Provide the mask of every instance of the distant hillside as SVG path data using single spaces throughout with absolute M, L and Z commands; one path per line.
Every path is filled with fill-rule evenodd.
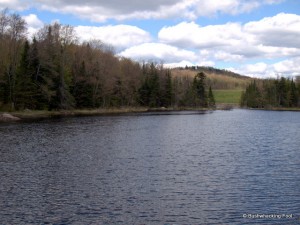
M 242 75 L 228 70 L 215 68 L 214 67 L 202 66 L 195 66 L 187 67 L 187 66 L 184 68 L 178 68 L 176 69 L 184 70 L 201 71 L 205 73 L 221 75 L 229 76 L 233 77 L 242 78 L 249 78 L 248 76 Z
M 174 77 L 183 78 L 194 78 L 195 75 L 200 72 L 204 72 L 207 76 L 207 85 L 212 87 L 213 90 L 225 90 L 232 89 L 230 90 L 237 89 L 244 90 L 248 85 L 251 82 L 252 78 L 245 76 L 226 70 L 217 69 L 212 67 L 196 67 L 192 66 L 194 67 L 178 68 L 172 69 L 172 74 Z

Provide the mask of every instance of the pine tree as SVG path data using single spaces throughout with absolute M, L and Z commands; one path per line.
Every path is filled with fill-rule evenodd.
M 293 80 L 291 80 L 290 85 L 290 93 L 289 106 L 292 107 L 296 107 L 298 104 L 299 97 L 297 89 L 295 84 Z
M 264 94 L 263 92 L 264 100 L 264 106 L 267 107 L 274 106 L 278 106 L 278 102 L 277 99 L 278 99 L 277 95 L 276 86 L 274 80 L 265 80 L 263 84 Z
M 288 107 L 288 102 L 287 89 L 287 85 L 286 78 L 282 77 L 281 77 L 279 81 L 277 83 L 277 91 L 278 101 L 278 105 L 282 107 Z
M 35 109 L 36 107 L 36 91 L 37 87 L 34 82 L 32 78 L 32 71 L 30 59 L 30 46 L 28 41 L 25 41 L 23 51 L 21 55 L 21 59 L 19 65 L 17 69 L 15 93 L 15 105 L 16 109 L 22 109 L 26 108 L 31 109 Z
M 114 85 L 113 90 L 111 96 L 110 105 L 115 107 L 119 107 L 124 105 L 125 97 L 123 93 L 123 83 L 120 77 L 117 77 L 115 82 Z
M 149 85 L 148 77 L 146 77 L 143 83 L 139 89 L 138 91 L 139 95 L 139 103 L 143 106 L 148 106 L 150 101 L 150 90 L 151 92 Z
M 255 79 L 246 89 L 245 93 L 242 94 L 241 105 L 242 106 L 246 106 L 252 108 L 259 108 L 263 107 L 262 98 L 262 96 L 258 88 Z
M 211 108 L 215 108 L 216 104 L 215 103 L 215 99 L 210 85 L 209 89 L 208 98 L 208 106 Z
M 206 76 L 202 71 L 195 76 L 193 83 L 193 87 L 196 93 L 197 99 L 196 107 L 197 106 L 206 107 L 207 105 L 207 97 L 205 87 L 205 80 Z
M 71 88 L 71 93 L 75 100 L 77 109 L 78 108 L 93 108 L 93 89 L 91 83 L 90 85 L 88 74 L 87 74 L 85 61 L 82 61 L 77 72 L 76 68 L 74 68 L 73 77 L 73 84 Z
M 163 100 L 163 105 L 166 107 L 168 107 L 172 105 L 173 103 L 174 98 L 173 87 L 172 81 L 171 74 L 170 70 L 167 70 L 166 72 L 164 93 Z
M 149 77 L 150 75 L 149 84 L 150 91 L 149 102 L 149 106 L 152 107 L 156 107 L 160 106 L 160 101 L 161 103 L 160 96 L 160 83 L 157 69 L 156 69 L 154 64 L 152 63 L 151 62 L 150 68 L 150 72 Z
M 19 65 L 17 69 L 16 76 L 16 83 L 14 96 L 16 109 L 20 109 L 22 105 L 27 104 L 27 98 L 28 98 L 30 94 L 28 92 L 27 87 L 30 86 L 30 75 L 28 74 L 29 60 L 29 42 L 25 41 L 23 49 L 23 52 L 21 53 L 21 57 Z
M 155 107 L 159 107 L 161 104 L 161 99 L 160 82 L 157 69 L 153 63 L 151 63 L 147 73 L 145 67 L 143 70 L 147 74 L 144 74 L 145 78 L 143 83 L 141 87 L 138 92 L 139 92 L 139 100 L 140 104 L 144 106 Z
M 35 37 L 34 36 L 31 46 L 29 54 L 30 62 L 29 61 L 31 78 L 35 86 L 35 109 L 41 110 L 45 110 L 48 109 L 49 103 L 49 98 L 48 100 L 49 92 L 49 88 L 51 83 L 49 79 L 43 74 L 45 71 L 43 67 L 41 65 L 39 53 L 39 44 Z

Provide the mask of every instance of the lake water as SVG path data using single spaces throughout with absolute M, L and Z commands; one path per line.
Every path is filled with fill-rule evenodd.
M 290 112 L 240 110 L 231 111 L 154 113 L 128 114 L 111 116 L 68 118 L 21 123 L 0 124 L 0 224 L 156 224 L 300 224 L 300 112 Z

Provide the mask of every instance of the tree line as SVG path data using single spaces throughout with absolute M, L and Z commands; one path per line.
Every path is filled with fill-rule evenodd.
M 282 77 L 280 78 L 274 79 L 258 80 L 254 80 L 246 89 L 241 98 L 241 106 L 245 107 L 256 108 L 282 107 L 300 107 L 300 83 L 297 84 L 294 80 L 289 78 Z
M 195 78 L 185 77 L 172 77 L 171 71 L 156 63 L 139 63 L 127 58 L 115 56 L 113 49 L 106 45 L 102 41 L 96 40 L 80 43 L 73 27 L 69 25 L 64 25 L 57 23 L 45 25 L 28 41 L 27 36 L 27 24 L 18 14 L 8 14 L 7 10 L 3 10 L 0 15 L 0 109 L 5 110 L 21 110 L 25 109 L 40 110 L 52 110 L 109 107 L 137 106 L 158 107 L 215 107 L 215 101 L 211 88 L 206 85 L 206 75 L 200 71 Z

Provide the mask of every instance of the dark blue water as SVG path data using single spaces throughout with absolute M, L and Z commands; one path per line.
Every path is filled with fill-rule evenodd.
M 0 124 L 0 131 L 0 224 L 296 224 L 300 222 L 300 112 L 283 112 L 240 110 L 218 111 L 211 113 L 177 112 L 168 114 L 150 113 L 113 116 L 68 118 L 26 123 Z

